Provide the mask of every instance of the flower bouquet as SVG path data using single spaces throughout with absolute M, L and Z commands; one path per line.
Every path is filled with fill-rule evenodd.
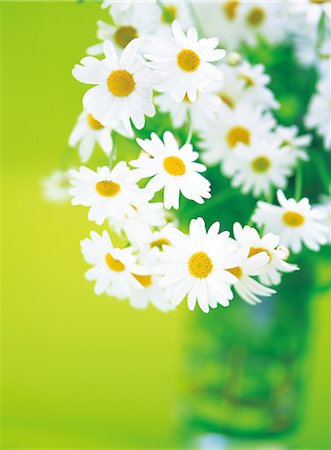
M 44 182 L 45 195 L 54 200 L 71 199 L 71 204 L 86 206 L 90 222 L 102 227 L 81 242 L 82 255 L 89 267 L 85 277 L 94 283 L 95 294 L 128 301 L 133 307 L 143 309 L 151 305 L 163 312 L 173 312 L 182 302 L 194 313 L 186 367 L 190 372 L 185 413 L 195 435 L 222 433 L 263 435 L 288 430 L 296 420 L 300 359 L 307 329 L 308 302 L 316 285 L 316 265 L 325 258 L 319 249 L 330 241 L 329 181 L 327 167 L 331 142 L 330 130 L 329 45 L 330 5 L 328 1 L 224 2 L 120 1 L 105 0 L 101 6 L 106 20 L 97 22 L 99 43 L 92 45 L 71 73 L 76 80 L 89 86 L 82 100 L 83 109 L 69 138 L 71 156 L 77 148 L 79 162 L 56 172 Z

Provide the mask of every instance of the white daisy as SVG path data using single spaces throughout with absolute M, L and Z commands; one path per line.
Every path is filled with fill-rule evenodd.
M 330 78 L 327 73 L 319 82 L 317 86 L 317 91 L 312 98 L 309 105 L 308 112 L 305 119 L 305 123 L 308 128 L 315 128 L 320 136 L 324 139 L 324 143 L 326 150 L 331 150 L 331 103 L 330 82 Z
M 223 173 L 231 177 L 231 185 L 236 188 L 241 187 L 241 191 L 245 194 L 251 192 L 253 196 L 258 197 L 262 194 L 268 197 L 272 186 L 280 188 L 284 188 L 287 183 L 287 178 L 293 173 L 293 153 L 289 147 L 279 147 L 278 141 L 274 139 L 267 139 L 269 140 L 257 141 L 252 142 L 250 146 L 238 145 L 234 151 L 232 157 L 227 158 L 223 166 Z
M 312 139 L 312 135 L 306 135 L 298 136 L 298 129 L 295 125 L 288 127 L 278 125 L 275 130 L 275 136 L 279 141 L 280 147 L 288 147 L 291 151 L 293 158 L 293 167 L 297 164 L 300 159 L 305 161 L 309 160 L 307 153 L 307 148 L 310 144 Z
M 84 108 L 97 120 L 105 126 L 115 128 L 122 122 L 128 131 L 132 132 L 130 118 L 137 129 L 143 128 L 145 123 L 145 115 L 151 117 L 156 113 L 152 100 L 152 85 L 154 78 L 143 59 L 137 53 L 142 43 L 142 39 L 133 39 L 125 48 L 119 58 L 113 44 L 109 41 L 104 41 L 103 48 L 105 58 L 101 60 L 91 57 L 86 57 L 81 60 L 81 65 L 76 65 L 72 72 L 76 79 L 84 83 L 97 85 L 86 92 L 83 98 Z
M 215 309 L 219 303 L 225 307 L 229 305 L 229 301 L 233 296 L 230 286 L 237 279 L 226 270 L 237 266 L 242 263 L 243 255 L 236 251 L 236 245 L 232 243 L 228 232 L 219 233 L 220 224 L 216 222 L 206 232 L 204 220 L 199 218 L 191 220 L 189 235 L 184 234 L 176 229 L 171 230 L 170 238 L 172 246 L 164 246 L 163 251 L 159 255 L 161 262 L 158 268 L 159 273 L 163 275 L 160 285 L 165 287 L 167 296 L 174 307 L 181 303 L 187 295 L 189 309 L 193 310 L 197 302 L 199 306 L 204 312 L 208 312 L 210 307 Z
M 119 220 L 114 216 L 109 219 L 110 226 L 113 227 L 118 234 L 124 232 L 129 242 L 134 246 L 141 247 L 145 242 L 150 240 L 153 232 L 151 227 L 158 227 L 162 226 L 166 223 L 164 211 L 162 203 L 154 203 L 147 201 L 147 197 L 146 200 L 136 207 L 133 215 L 127 217 L 123 220 Z
M 90 158 L 97 143 L 108 157 L 113 149 L 113 143 L 111 133 L 112 133 L 112 129 L 105 127 L 90 114 L 85 111 L 83 111 L 78 118 L 77 122 L 69 138 L 69 146 L 74 147 L 78 144 L 78 149 L 80 158 L 83 163 L 86 163 Z M 116 132 L 117 132 L 127 137 L 134 137 L 126 131 L 124 127 L 117 127 Z
M 199 173 L 205 171 L 206 167 L 199 163 L 195 162 L 198 157 L 198 153 L 193 151 L 192 145 L 188 143 L 179 148 L 178 144 L 171 132 L 168 131 L 163 134 L 163 141 L 154 133 L 151 134 L 151 139 L 137 139 L 138 145 L 149 155 L 143 154 L 136 160 L 130 162 L 131 166 L 138 168 L 133 171 L 138 179 L 149 177 L 153 177 L 148 183 L 146 188 L 154 192 L 156 192 L 164 188 L 164 204 L 166 209 L 179 208 L 179 197 L 181 192 L 184 197 L 201 204 L 205 202 L 203 200 L 211 197 L 210 190 L 210 182 Z
M 101 5 L 102 9 L 109 9 L 109 12 L 112 16 L 115 22 L 116 21 L 124 14 L 132 7 L 133 7 L 136 2 L 135 0 L 118 1 L 116 0 L 104 0 Z M 151 1 L 154 2 L 154 0 Z
M 159 4 L 160 9 L 160 13 L 159 22 L 155 24 L 160 29 L 170 30 L 172 24 L 176 19 L 186 31 L 193 23 L 187 2 L 180 2 L 176 1 L 162 1 L 162 5 Z
M 203 19 L 202 22 L 204 26 L 204 31 L 210 36 L 216 36 L 219 40 L 221 45 L 225 47 L 228 50 L 235 50 L 239 47 L 243 34 L 243 30 L 240 21 L 238 20 L 239 16 L 239 11 L 241 7 L 240 1 L 228 0 L 220 2 L 202 1 L 193 3 L 199 17 Z
M 98 43 L 87 48 L 87 54 L 94 56 L 101 55 L 103 52 L 103 42 L 107 40 L 112 41 L 115 45 L 117 49 L 124 49 L 128 43 L 135 39 L 139 37 L 146 36 L 146 32 L 141 31 L 137 26 L 129 25 L 129 24 L 117 26 L 109 24 L 103 21 L 99 20 L 97 23 L 98 28 L 97 33 L 97 38 L 102 41 Z
M 235 109 L 237 105 L 241 102 L 243 95 L 245 84 L 243 80 L 238 79 L 235 71 L 235 67 L 226 63 L 222 63 L 218 65 L 223 74 L 223 80 L 220 82 L 215 82 L 211 89 L 212 92 L 218 96 L 221 100 L 222 104 L 225 108 L 225 115 L 228 108 Z
M 246 252 L 246 259 L 239 265 L 233 268 L 228 269 L 226 270 L 237 278 L 234 288 L 240 297 L 249 304 L 254 305 L 261 302 L 260 296 L 265 297 L 271 296 L 276 291 L 258 282 L 254 277 L 261 274 L 264 270 L 269 258 L 266 252 L 261 252 L 251 256 Z M 244 249 L 240 245 L 239 248 Z
M 133 216 L 136 212 L 135 208 L 139 206 L 144 200 L 146 195 L 144 190 L 139 189 L 134 180 L 133 174 L 127 166 L 125 162 L 121 161 L 111 171 L 106 166 L 99 168 L 95 172 L 86 167 L 81 166 L 79 171 L 71 170 L 73 188 L 69 191 L 73 197 L 72 202 L 73 205 L 81 205 L 90 207 L 88 216 L 89 220 L 94 221 L 99 225 L 103 224 L 104 220 L 114 217 L 118 220 L 123 220 L 128 216 Z
M 153 252 L 157 254 L 163 251 L 164 246 L 171 246 L 172 244 L 170 238 L 172 231 L 176 226 L 172 223 L 168 223 L 159 229 L 154 231 L 151 235 L 148 235 L 145 241 L 143 246 L 139 249 L 141 255 L 147 254 Z
M 167 312 L 173 308 L 171 304 L 165 295 L 165 289 L 160 286 L 159 284 L 161 277 L 155 270 L 159 261 L 157 254 L 153 252 L 148 253 L 143 255 L 138 254 L 138 260 L 147 271 L 147 275 L 142 275 L 132 274 L 141 285 L 143 289 L 132 289 L 130 296 L 130 303 L 133 307 L 145 310 L 150 303 L 162 312 Z
M 217 66 L 222 72 L 224 76 L 223 81 L 210 90 L 218 95 L 225 105 L 231 109 L 235 109 L 240 103 L 255 106 L 267 108 L 278 108 L 279 104 L 276 100 L 272 91 L 267 86 L 270 82 L 270 76 L 265 73 L 265 68 L 262 64 L 252 65 L 246 61 L 242 61 L 239 55 L 230 53 L 226 60 Z
M 139 8 L 129 8 L 125 14 L 119 14 L 114 24 L 109 24 L 101 20 L 97 21 L 97 37 L 102 41 L 109 40 L 113 42 L 117 49 L 122 50 L 134 39 L 142 37 L 145 38 L 154 35 L 158 30 L 158 22 L 160 14 L 160 10 L 156 4 L 144 2 L 145 3 L 140 3 Z M 100 55 L 103 51 L 103 44 L 101 41 L 100 43 L 88 48 L 87 53 L 91 55 Z
M 81 243 L 81 250 L 85 260 L 94 267 L 87 271 L 85 275 L 88 280 L 96 282 L 94 290 L 97 295 L 107 292 L 108 294 L 122 299 L 130 296 L 132 289 L 143 289 L 142 285 L 137 280 L 133 273 L 138 274 L 142 276 L 148 273 L 148 269 L 136 264 L 136 257 L 132 254 L 132 250 L 129 248 L 122 249 L 114 248 L 111 240 L 107 231 L 103 231 L 102 236 L 92 230 L 89 238 L 84 239 Z
M 168 92 L 178 102 L 182 101 L 187 94 L 189 101 L 195 102 L 198 90 L 204 90 L 206 83 L 212 79 L 222 79 L 222 73 L 214 66 L 210 63 L 220 60 L 224 55 L 226 51 L 220 49 L 216 49 L 218 42 L 217 38 L 204 39 L 198 40 L 198 35 L 196 29 L 192 27 L 188 31 L 187 36 L 182 30 L 178 21 L 174 21 L 172 25 L 172 35 L 160 32 L 157 38 L 149 43 L 146 57 L 151 61 L 150 66 L 162 79 L 162 83 L 159 89 Z
M 251 65 L 246 61 L 242 61 L 242 63 L 234 67 L 233 69 L 236 75 L 236 79 L 243 81 L 242 101 L 255 105 L 263 105 L 270 108 L 278 108 L 280 104 L 276 100 L 272 91 L 266 86 L 270 83 L 271 79 L 269 75 L 265 73 L 265 66 L 261 64 Z
M 234 224 L 233 231 L 236 242 L 241 246 L 248 246 L 249 248 L 248 258 L 260 253 L 265 252 L 269 258 L 263 267 L 263 271 L 259 274 L 259 278 L 262 283 L 268 285 L 278 285 L 281 280 L 281 273 L 285 272 L 288 273 L 299 269 L 296 265 L 287 263 L 286 260 L 289 255 L 289 251 L 284 247 L 279 247 L 280 237 L 272 233 L 265 234 L 261 237 L 256 229 L 247 225 L 243 228 L 238 222 Z
M 288 10 L 290 15 L 302 15 L 305 19 L 308 24 L 315 27 L 319 24 L 322 14 L 325 14 L 331 20 L 331 4 L 330 0 L 299 0 L 293 1 L 288 2 Z
M 235 110 L 228 110 L 209 122 L 208 126 L 201 133 L 201 147 L 204 151 L 201 158 L 209 165 L 214 165 L 233 156 L 233 151 L 240 143 L 250 147 L 252 142 L 263 140 L 275 125 L 275 121 L 270 114 L 263 113 L 260 108 L 244 104 L 240 104 Z
M 188 120 L 189 115 L 194 130 L 200 130 L 206 127 L 209 121 L 214 118 L 220 113 L 222 102 L 219 96 L 209 92 L 199 93 L 195 102 L 190 102 L 187 96 L 179 103 L 166 93 L 163 93 L 155 97 L 154 102 L 158 106 L 160 111 L 164 113 L 170 113 L 171 119 L 174 127 L 179 128 L 183 126 Z
M 158 3 L 154 0 L 122 1 L 107 0 L 103 2 L 102 8 L 108 8 L 111 15 L 114 20 L 115 24 L 128 24 L 143 23 L 145 27 L 148 26 L 151 28 L 149 34 L 153 31 L 152 30 L 156 31 L 160 29 L 168 29 L 173 21 L 177 20 L 186 28 L 193 24 L 189 12 L 186 2 L 170 1 L 162 1 L 162 4 Z M 141 36 L 145 36 L 145 34 L 141 34 Z
M 260 226 L 264 225 L 267 232 L 271 232 L 280 235 L 281 243 L 289 248 L 295 253 L 300 253 L 303 243 L 311 250 L 318 251 L 321 245 L 325 244 L 328 239 L 328 227 L 322 222 L 325 218 L 325 212 L 311 207 L 307 198 L 303 198 L 298 202 L 292 198 L 287 200 L 282 190 L 277 190 L 277 196 L 280 206 L 278 206 L 259 201 L 257 209 L 254 214 L 252 220 Z
M 269 44 L 276 44 L 285 40 L 287 36 L 287 26 L 286 13 L 283 2 L 259 1 L 249 2 L 251 1 L 243 2 L 239 12 L 242 29 L 242 41 L 250 45 L 254 46 L 258 44 L 260 37 L 263 37 Z
M 149 20 L 150 18 L 154 19 L 155 13 L 158 9 L 155 0 L 115 0 L 104 0 L 101 6 L 104 9 L 109 9 L 109 12 L 113 19 L 115 23 L 123 23 L 123 21 L 129 21 L 136 17 L 140 15 L 142 10 L 143 10 L 145 17 L 147 14 L 146 20 Z
M 70 184 L 71 175 L 69 170 L 65 171 L 55 170 L 52 174 L 42 179 L 42 192 L 45 199 L 52 202 L 64 202 L 68 201 L 71 197 L 70 192 L 71 185 Z

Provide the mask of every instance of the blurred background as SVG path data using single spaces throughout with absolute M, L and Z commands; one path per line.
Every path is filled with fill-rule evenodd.
M 215 436 L 215 426 L 197 424 L 187 415 L 187 409 L 205 410 L 206 418 L 214 417 L 208 402 L 201 408 L 201 393 L 189 387 L 202 384 L 204 380 L 194 381 L 189 362 L 196 346 L 198 356 L 208 341 L 204 336 L 205 318 L 188 312 L 183 304 L 175 312 L 164 314 L 150 307 L 147 311 L 134 310 L 128 303 L 94 296 L 92 284 L 83 279 L 87 267 L 80 254 L 79 243 L 95 225 L 87 221 L 85 208 L 45 203 L 41 195 L 40 180 L 63 162 L 63 154 L 73 151 L 67 148 L 67 140 L 81 108 L 81 99 L 86 87 L 72 79 L 71 70 L 84 54 L 87 47 L 95 41 L 95 24 L 102 14 L 98 3 L 34 2 L 11 2 L 1 2 L 2 126 L 2 203 L 3 257 L 2 261 L 3 293 L 2 448 L 180 448 L 196 438 L 196 427 L 207 432 L 199 445 L 209 448 L 214 441 L 221 448 L 221 439 Z M 300 400 L 294 399 L 299 419 L 293 427 L 285 433 L 247 437 L 249 432 L 232 437 L 238 416 L 235 410 L 227 410 L 233 424 L 224 441 L 234 448 L 279 448 L 330 449 L 330 367 L 329 294 L 315 290 L 305 304 L 305 317 L 299 328 L 303 348 L 299 363 L 300 378 L 299 383 Z M 241 308 L 241 314 L 248 314 L 249 304 L 236 305 L 231 309 L 211 313 L 213 328 L 230 330 L 236 309 Z M 327 276 L 325 263 L 321 260 L 316 273 L 322 280 Z M 211 369 L 206 352 L 204 361 L 214 375 L 217 371 L 217 361 L 212 360 Z M 250 417 L 245 426 L 250 428 Z M 291 295 L 296 298 L 295 288 Z

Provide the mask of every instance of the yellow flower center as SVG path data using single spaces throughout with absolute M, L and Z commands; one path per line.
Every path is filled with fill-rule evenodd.
M 111 93 L 115 96 L 121 97 L 125 97 L 131 94 L 135 88 L 135 83 L 134 78 L 132 74 L 125 70 L 119 69 L 112 72 L 108 78 L 107 83 L 108 88 Z
M 183 102 L 188 103 L 192 103 L 189 99 L 187 94 L 185 94 L 183 101 Z
M 113 257 L 109 252 L 107 255 L 106 253 L 105 259 L 108 266 L 111 270 L 116 272 L 120 272 L 124 271 L 125 267 L 125 265 L 120 261 L 114 258 Z
M 150 247 L 152 248 L 156 247 L 160 249 L 161 250 L 163 249 L 163 245 L 171 245 L 171 243 L 168 239 L 164 238 L 160 238 L 150 243 Z
M 299 227 L 303 225 L 305 221 L 305 218 L 299 213 L 292 211 L 288 211 L 284 213 L 282 217 L 284 223 L 289 226 L 292 227 Z
M 246 17 L 247 22 L 251 25 L 254 26 L 258 26 L 262 24 L 264 22 L 266 14 L 265 15 L 265 11 L 263 8 L 256 6 L 250 10 Z
M 238 126 L 231 128 L 228 132 L 226 137 L 227 139 L 228 145 L 232 148 L 236 147 L 237 143 L 242 143 L 246 145 L 250 145 L 250 132 L 249 130 L 245 128 L 240 126 Z
M 270 260 L 271 260 L 272 257 L 270 252 L 266 249 L 257 247 L 251 247 L 249 252 L 248 257 L 249 257 L 253 256 L 262 252 L 266 252 Z
M 89 126 L 93 129 L 98 130 L 104 128 L 104 126 L 98 121 L 94 118 L 92 114 L 88 114 L 88 116 L 87 118 Z
M 169 156 L 171 157 L 166 157 L 163 162 L 164 169 L 171 175 L 174 176 L 180 176 L 186 173 L 186 167 L 183 161 L 179 158 L 174 156 Z
M 222 101 L 232 109 L 233 109 L 235 105 L 233 100 L 226 94 L 224 93 L 220 93 L 219 96 Z
M 251 166 L 253 170 L 254 171 L 258 173 L 264 173 L 268 171 L 271 166 L 271 162 L 267 157 L 261 156 L 262 157 L 258 157 L 251 162 Z
M 142 275 L 132 274 L 135 279 L 144 287 L 149 287 L 152 283 L 152 277 L 149 275 Z
M 166 24 L 170 24 L 176 19 L 178 14 L 178 10 L 176 6 L 172 5 L 168 6 L 165 6 L 162 11 L 161 17 L 161 21 Z
M 245 88 L 249 88 L 254 86 L 255 84 L 254 80 L 252 78 L 245 74 L 241 74 L 237 77 L 245 82 Z
M 122 26 L 117 29 L 117 30 L 114 35 L 114 39 L 117 45 L 122 48 L 125 48 L 127 44 L 133 40 L 133 39 L 138 38 L 138 33 L 137 31 L 134 27 L 130 26 Z
M 239 6 L 240 2 L 237 0 L 229 0 L 223 5 L 223 9 L 224 13 L 229 20 L 233 20 L 236 18 L 237 14 L 237 10 Z
M 213 268 L 213 264 L 211 260 L 208 255 L 204 252 L 198 252 L 193 254 L 190 258 L 188 262 L 188 267 L 189 271 L 194 277 L 199 278 L 206 278 L 212 272 Z
M 227 269 L 225 269 L 236 277 L 239 278 L 241 277 L 243 272 L 242 273 L 242 269 L 238 266 L 233 268 Z
M 117 183 L 110 180 L 103 180 L 105 181 L 101 181 L 96 184 L 96 189 L 98 193 L 102 196 L 107 197 L 111 197 L 115 196 L 119 193 L 121 189 L 120 184 Z
M 320 4 L 326 3 L 330 1 L 331 0 L 310 0 L 311 3 Z
M 182 49 L 177 55 L 177 63 L 180 69 L 186 72 L 193 72 L 197 70 L 200 64 L 200 58 L 197 53 L 192 50 L 188 49 Z

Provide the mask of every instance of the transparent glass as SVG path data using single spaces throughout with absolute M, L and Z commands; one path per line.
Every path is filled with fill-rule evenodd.
M 185 375 L 183 385 L 182 414 L 185 419 L 185 427 L 183 437 L 186 443 L 201 443 L 201 448 L 214 448 L 204 446 L 204 442 L 224 444 L 222 448 L 228 448 L 225 444 L 229 438 L 265 439 L 292 431 L 299 420 L 303 390 L 302 365 L 309 327 L 309 301 L 311 297 L 312 281 L 309 266 L 307 271 L 286 276 L 279 293 L 255 306 L 248 305 L 239 298 L 234 299 L 230 307 L 226 309 L 220 307 L 206 315 L 202 313 L 196 313 L 189 318 L 186 348 Z

